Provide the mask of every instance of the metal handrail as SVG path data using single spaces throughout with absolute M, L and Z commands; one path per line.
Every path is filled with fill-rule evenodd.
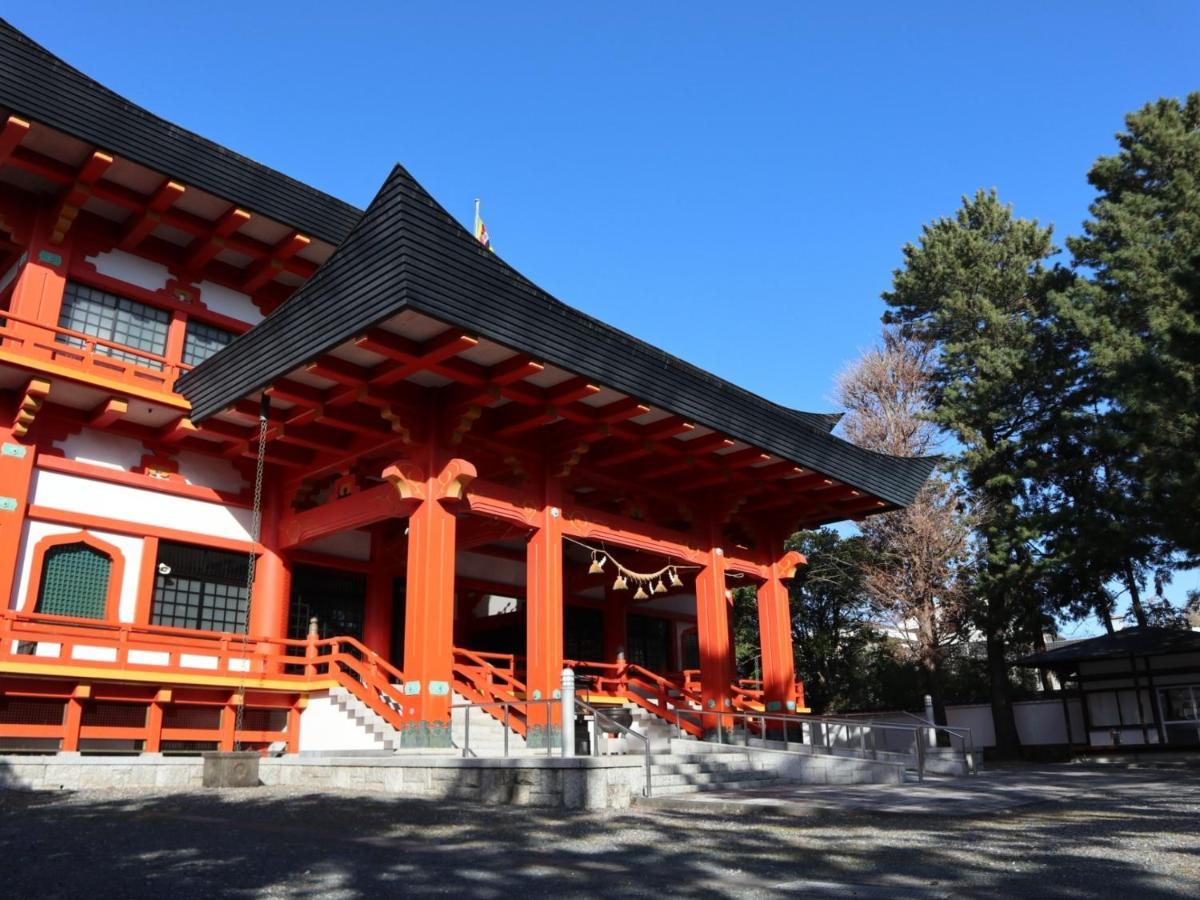
M 609 717 L 586 702 L 576 699 L 575 704 L 577 709 L 582 709 L 593 716 L 598 727 L 603 720 L 606 728 L 612 727 L 622 734 L 635 737 L 643 743 L 645 766 L 643 795 L 648 798 L 652 796 L 652 758 L 650 740 L 648 736 L 639 733 Z M 599 736 L 598 729 L 591 746 L 593 758 L 599 756 Z
M 528 722 L 529 714 L 528 707 L 532 705 L 544 706 L 547 710 L 547 722 L 551 719 L 550 706 L 555 705 L 561 706 L 561 701 L 553 699 L 526 699 L 510 701 L 500 700 L 476 703 L 452 703 L 449 707 L 452 718 L 454 709 L 464 709 L 464 744 L 462 748 L 462 756 L 466 758 L 472 755 L 470 751 L 470 709 L 486 709 L 490 714 L 497 708 L 503 709 L 504 747 L 503 756 L 507 758 L 509 754 L 509 737 L 511 730 L 511 710 L 516 707 L 524 707 L 522 711 Z M 546 739 L 546 756 L 552 756 L 552 741 Z
M 859 747 L 857 751 L 852 748 L 844 748 L 859 754 L 861 758 L 868 758 L 865 729 L 891 730 L 910 733 L 914 740 L 918 779 L 923 782 L 925 775 L 926 754 L 924 726 L 887 723 L 866 722 L 834 717 L 731 711 L 705 711 L 704 715 L 716 717 L 718 743 L 724 743 L 724 719 L 742 720 L 745 734 L 744 743 L 749 747 L 751 721 L 761 722 L 763 734 L 767 733 L 766 723 L 770 721 L 783 723 L 786 743 L 786 725 L 820 724 L 824 734 L 826 751 L 832 753 L 831 732 L 826 726 L 832 725 L 859 729 Z M 969 731 L 964 740 L 963 750 L 971 775 L 976 774 Z M 877 755 L 878 751 L 874 745 L 870 752 Z M 873 730 L 871 743 L 875 743 Z

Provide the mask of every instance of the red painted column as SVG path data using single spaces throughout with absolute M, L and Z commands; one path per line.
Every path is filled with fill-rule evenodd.
M 409 498 L 421 500 L 409 518 L 406 588 L 405 651 L 405 691 L 408 702 L 404 710 L 409 721 L 401 740 L 408 746 L 450 746 L 449 704 L 452 675 L 456 532 L 455 514 L 447 505 L 462 499 L 475 472 L 469 463 L 455 459 L 436 469 L 433 448 L 426 455 L 427 468 L 420 473 L 408 464 L 385 472 L 385 477 Z
M 256 561 L 250 610 L 249 635 L 259 640 L 256 649 L 260 659 L 260 671 L 278 671 L 282 663 L 268 661 L 274 656 L 278 656 L 278 646 L 269 641 L 286 637 L 290 596 L 290 566 L 279 550 L 279 523 L 282 499 L 278 490 L 271 489 L 264 492 L 261 535 L 260 542 L 262 549 Z
M 19 583 L 17 565 L 37 448 L 12 435 L 11 427 L 0 427 L 0 597 L 22 601 L 13 608 L 24 608 L 25 598 L 14 598 Z M 10 603 L 4 603 L 4 608 L 8 608 Z
M 563 663 L 563 570 L 561 484 L 557 479 L 546 478 L 544 501 L 538 516 L 538 527 L 527 545 L 526 627 L 527 631 L 527 687 L 530 699 L 556 699 L 560 694 Z M 557 708 L 540 705 L 529 708 L 527 740 L 530 746 L 545 746 L 545 740 L 558 741 L 560 718 Z
M 795 707 L 794 688 L 795 677 L 788 587 L 773 574 L 771 578 L 759 586 L 757 594 L 764 700 L 768 712 L 792 711 Z
M 796 566 L 804 561 L 803 556 L 791 550 L 774 560 L 769 567 L 769 577 L 759 588 L 757 594 L 764 696 L 768 712 L 794 711 L 796 707 L 794 658 L 789 590 L 786 581 L 793 577 Z M 767 546 L 776 547 L 782 542 L 769 542 Z
M 57 326 L 70 257 L 69 241 L 61 245 L 49 244 L 49 233 L 53 211 L 44 207 L 35 218 L 26 250 L 28 259 L 15 284 L 10 307 L 15 315 L 35 320 L 45 326 Z M 22 323 L 13 323 L 18 331 L 37 332 Z
M 389 657 L 393 619 L 392 574 L 384 559 L 383 534 L 381 528 L 374 528 L 371 533 L 371 570 L 368 574 L 366 600 L 364 612 L 364 643 L 385 659 Z
M 706 562 L 696 579 L 696 601 L 702 704 L 705 710 L 731 710 L 731 686 L 735 671 L 732 644 L 729 629 L 729 603 L 726 596 L 725 561 L 723 550 L 718 546 L 718 529 L 714 526 L 709 529 L 709 547 Z M 716 728 L 716 719 L 705 719 L 706 728 Z M 731 720 L 725 720 L 724 725 L 728 726 Z

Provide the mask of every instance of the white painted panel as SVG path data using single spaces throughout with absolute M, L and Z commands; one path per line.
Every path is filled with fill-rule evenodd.
M 142 665 L 167 666 L 170 660 L 170 653 L 162 651 L 151 651 L 136 649 L 130 649 L 128 652 L 128 659 L 130 663 Z
M 187 668 L 194 668 L 216 670 L 218 666 L 218 657 L 204 656 L 193 654 L 181 654 L 179 660 L 179 666 Z
M 60 643 L 40 642 L 36 644 L 34 655 L 40 657 L 58 658 L 61 654 L 62 646 Z
M 245 509 L 231 509 L 220 504 L 48 471 L 37 471 L 31 491 L 33 504 L 52 509 L 121 518 L 128 522 L 192 532 L 197 534 L 239 540 L 249 540 L 250 511 Z
M 130 471 L 139 466 L 143 457 L 147 451 L 141 441 L 131 438 L 110 434 L 86 428 L 77 433 L 55 442 L 55 446 L 62 450 L 66 458 L 119 471 Z
M 168 269 L 162 265 L 120 250 L 115 249 L 86 258 L 88 262 L 92 263 L 97 272 L 112 278 L 153 291 L 159 290 L 165 287 L 170 277 Z
M 118 616 L 121 621 L 132 622 L 136 612 L 138 585 L 144 540 L 140 537 L 88 530 L 92 536 L 116 547 L 124 556 L 124 573 L 120 595 Z M 25 608 L 31 577 L 33 550 L 43 538 L 62 534 L 77 533 L 80 529 L 68 526 L 37 521 L 25 521 L 21 546 L 18 558 L 18 570 L 17 586 L 10 599 L 10 608 L 19 609 Z
M 239 493 L 247 484 L 242 475 L 229 460 L 184 450 L 176 458 L 179 468 L 179 472 L 188 483 L 230 493 Z
M 93 661 L 115 662 L 117 658 L 117 648 L 113 647 L 102 647 L 81 645 L 77 645 L 72 650 L 71 656 L 73 659 Z
M 312 694 L 309 699 L 307 707 L 301 712 L 300 735 L 300 751 L 378 750 L 380 745 L 359 723 L 333 704 L 328 695 Z
M 235 658 L 228 661 L 228 668 L 230 671 L 245 672 L 250 670 L 250 659 Z
M 249 295 L 229 289 L 221 285 L 205 281 L 199 285 L 200 299 L 210 311 L 247 323 L 256 324 L 264 318 L 262 314 L 253 303 Z

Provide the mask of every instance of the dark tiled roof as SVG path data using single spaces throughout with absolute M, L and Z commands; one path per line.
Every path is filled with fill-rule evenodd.
M 1139 628 L 1125 628 L 1112 634 L 1071 642 L 1049 650 L 1024 657 L 1017 663 L 1022 666 L 1052 668 L 1072 665 L 1082 661 L 1094 661 L 1119 658 L 1127 658 L 1131 655 L 1139 657 L 1179 653 L 1200 652 L 1200 632 L 1184 629 L 1153 627 Z
M 908 505 L 928 476 L 935 461 L 892 457 L 866 451 L 828 433 L 836 418 L 786 409 L 748 392 L 558 301 L 484 248 L 402 168 L 397 165 L 350 236 L 291 299 L 252 330 L 178 380 L 177 387 L 193 404 L 193 416 L 198 422 L 405 309 L 411 309 L 551 363 L 797 463 L 897 505 Z
M 0 105 L 21 117 L 40 122 L 157 171 L 332 244 L 341 243 L 361 215 L 362 210 L 149 113 L 60 60 L 0 18 Z

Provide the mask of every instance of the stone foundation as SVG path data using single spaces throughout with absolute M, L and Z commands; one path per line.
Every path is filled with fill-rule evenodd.
M 318 757 L 291 756 L 258 760 L 259 781 L 264 785 L 298 787 L 316 791 L 340 789 L 387 795 L 433 799 L 451 799 L 477 803 L 575 809 L 615 809 L 628 807 L 643 792 L 645 764 L 639 758 L 598 758 L 520 757 L 504 759 L 468 759 L 432 756 Z M 60 790 L 128 788 L 202 790 L 204 761 L 201 757 L 166 757 L 155 754 L 126 757 L 84 757 L 73 753 L 50 756 L 0 756 L 0 789 Z

